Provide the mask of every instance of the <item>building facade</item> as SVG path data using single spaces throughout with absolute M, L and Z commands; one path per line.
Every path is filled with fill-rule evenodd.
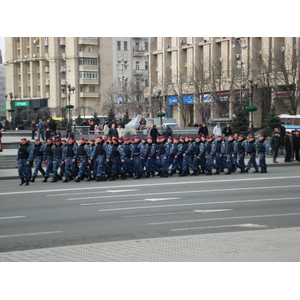
M 149 56 L 149 86 L 145 91 L 145 97 L 150 98 L 150 110 L 153 118 L 157 112 L 164 111 L 168 117 L 177 119 L 177 123 L 181 126 L 206 121 L 210 118 L 232 118 L 240 105 L 258 107 L 251 117 L 255 127 L 262 127 L 265 116 L 273 104 L 278 114 L 283 113 L 295 114 L 299 113 L 300 98 L 299 38 L 295 37 L 149 37 L 149 51 L 145 54 Z
M 68 110 L 64 107 L 69 104 L 75 107 L 70 111 L 72 116 L 76 116 L 80 114 L 81 116 L 97 114 L 99 115 L 103 114 L 103 109 L 104 101 L 103 97 L 105 89 L 110 86 L 113 80 L 112 57 L 112 38 L 85 37 L 5 37 L 6 57 L 5 65 L 6 67 L 6 90 L 16 95 L 16 101 L 27 103 L 21 109 L 42 110 L 50 110 L 49 113 L 51 117 L 61 117 L 68 116 Z M 68 84 L 73 88 L 69 92 Z M 11 105 L 7 103 L 8 108 Z
M 113 37 L 113 65 L 115 66 L 114 71 L 114 93 L 117 98 L 117 106 L 116 110 L 120 116 L 124 114 L 125 110 L 128 110 L 130 116 L 133 117 L 138 114 L 147 114 L 149 108 L 147 99 L 144 96 L 144 90 L 148 85 L 148 73 L 149 67 L 148 56 L 143 55 L 148 51 L 148 37 Z
M 48 110 L 50 117 L 68 117 L 69 112 L 73 117 L 78 115 L 82 117 L 95 114 L 106 115 L 111 108 L 120 116 L 124 115 L 125 109 L 129 110 L 132 114 L 144 112 L 148 109 L 144 104 L 144 89 L 148 84 L 148 56 L 144 56 L 145 51 L 148 51 L 148 38 L 136 37 L 39 37 L 5 37 L 6 55 L 5 65 L 6 69 L 6 90 L 16 96 L 12 102 L 13 107 L 17 103 L 23 107 L 17 107 L 23 110 L 40 111 L 44 113 Z M 10 102 L 7 100 L 7 108 L 10 109 Z M 72 110 L 65 107 L 72 105 Z

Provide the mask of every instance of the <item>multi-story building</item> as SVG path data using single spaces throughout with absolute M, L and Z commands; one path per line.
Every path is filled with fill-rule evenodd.
M 83 116 L 97 113 L 98 115 L 103 114 L 104 96 L 104 92 L 111 84 L 113 80 L 112 57 L 112 38 L 84 37 L 5 37 L 6 55 L 6 89 L 18 97 L 15 99 L 19 102 L 23 102 L 27 104 L 23 108 L 29 108 L 33 110 L 48 109 L 50 112 L 50 116 L 57 117 L 67 116 L 66 104 L 75 106 L 71 111 L 73 116 L 79 115 Z M 68 84 L 73 88 L 69 92 Z
M 149 67 L 149 86 L 145 91 L 145 96 L 151 99 L 150 111 L 153 116 L 161 110 L 165 111 L 168 117 L 176 118 L 179 125 L 184 126 L 188 124 L 199 123 L 210 118 L 233 117 L 238 106 L 254 106 L 259 107 L 253 115 L 253 120 L 255 127 L 261 127 L 266 114 L 270 109 L 271 105 L 275 106 L 278 114 L 283 113 L 298 114 L 300 105 L 300 81 L 299 63 L 300 39 L 293 37 L 219 37 L 149 37 L 149 44 Z
M 75 106 L 70 111 L 72 116 L 86 116 L 96 114 L 105 116 L 112 107 L 120 116 L 124 113 L 126 106 L 133 114 L 138 106 L 142 106 L 141 112 L 145 111 L 143 92 L 144 87 L 147 86 L 148 72 L 148 57 L 143 56 L 148 49 L 148 38 L 138 38 L 87 37 L 9 37 L 5 40 L 6 48 L 6 85 L 7 91 L 17 95 L 13 102 L 23 102 L 22 110 L 29 108 L 36 111 L 48 111 L 50 116 L 55 117 L 68 116 L 69 109 L 64 107 L 70 105 Z M 6 106 L 10 109 L 10 102 Z
M 114 91 L 118 99 L 118 111 L 120 115 L 124 114 L 124 110 L 128 109 L 131 116 L 138 114 L 147 114 L 148 110 L 148 104 L 147 99 L 144 98 L 144 90 L 148 85 L 148 71 L 149 67 L 148 60 L 148 56 L 143 55 L 148 51 L 148 38 L 144 37 L 113 37 L 113 65 L 117 67 L 114 70 L 114 85 L 115 89 Z

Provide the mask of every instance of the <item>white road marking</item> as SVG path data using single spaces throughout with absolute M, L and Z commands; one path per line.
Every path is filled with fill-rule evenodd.
M 300 213 L 293 213 L 289 214 L 282 214 L 268 215 L 264 215 L 256 216 L 258 215 L 252 216 L 248 216 L 234 217 L 220 218 L 204 219 L 198 220 L 200 219 L 194 220 L 188 220 L 172 221 L 164 222 L 148 223 L 148 225 L 154 225 L 173 224 L 181 223 L 200 222 L 212 221 L 227 220 L 242 219 L 253 218 L 257 218 L 272 217 L 291 216 L 300 215 Z
M 62 231 L 55 231 L 51 232 L 46 232 L 32 233 L 22 234 L 10 235 L 0 236 L 0 238 L 4 238 L 15 237 L 25 236 L 40 235 L 47 234 L 62 233 Z
M 7 219 L 12 219 L 21 218 L 25 218 L 25 216 L 12 216 L 8 217 L 0 217 L 0 220 Z
M 121 216 L 124 218 L 128 218 L 143 217 L 154 216 L 169 215 L 185 214 L 192 214 L 196 212 L 192 211 L 189 211 L 187 212 L 183 212 L 169 213 L 165 213 L 149 214 L 134 215 L 126 216 Z
M 119 208 L 105 209 L 98 210 L 99 212 L 116 211 L 129 210 L 148 209 L 157 208 L 176 207 L 180 207 L 184 206 L 184 207 L 188 206 L 205 205 L 225 204 L 240 203 L 262 202 L 269 201 L 278 201 L 291 200 L 300 199 L 300 197 L 296 197 L 294 198 L 283 198 L 263 199 L 243 200 L 226 201 L 210 202 L 190 203 L 177 204 L 163 205 L 150 206 L 134 207 Z M 98 203 L 96 204 L 100 204 L 102 203 Z
M 181 198 L 150 198 L 148 199 L 143 199 L 146 201 L 159 201 L 172 200 L 176 200 Z
M 168 213 L 164 213 L 148 214 L 135 215 L 127 216 L 123 216 L 123 218 L 128 218 L 141 217 L 156 216 L 165 215 L 169 215 L 186 214 L 194 214 L 199 212 L 198 210 L 194 210 L 192 211 L 182 212 Z M 225 211 L 230 210 L 230 211 L 233 209 L 224 209 L 220 210 L 211 210 L 211 212 L 220 211 Z M 207 212 L 210 210 L 203 210 L 203 211 Z
M 215 226 L 197 227 L 189 228 L 171 229 L 171 231 L 183 231 L 192 230 L 209 229 L 220 228 L 237 227 L 254 228 L 264 228 L 268 227 L 266 225 L 252 224 L 238 224 L 236 225 L 229 225 Z
M 138 191 L 138 189 L 132 189 L 128 190 L 107 190 L 106 192 L 112 193 L 127 192 L 134 191 Z
M 166 192 L 152 193 L 131 194 L 118 195 L 114 196 L 100 196 L 90 197 L 72 198 L 66 199 L 69 201 L 80 200 L 99 199 L 103 198 L 124 197 L 132 197 L 154 195 L 162 195 L 177 194 L 181 194 L 200 193 L 216 192 L 233 191 L 240 192 L 243 190 L 247 190 L 278 189 L 289 188 L 293 187 L 300 188 L 300 185 L 292 185 L 288 186 L 279 186 L 259 187 L 254 187 L 240 188 L 242 187 L 236 188 L 236 187 L 229 189 L 228 188 L 222 189 L 217 189 L 203 190 L 201 189 L 193 191 L 182 191 L 174 192 L 170 191 Z M 140 200 L 143 201 L 145 200 Z
M 133 184 L 131 185 L 127 183 L 123 184 L 124 185 L 113 186 L 113 188 L 134 188 L 146 186 L 146 187 L 159 186 L 179 185 L 190 184 L 195 184 L 199 185 L 211 183 L 230 182 L 237 183 L 235 182 L 254 181 L 270 180 L 281 179 L 291 179 L 300 178 L 300 176 L 292 176 L 286 177 L 288 176 L 272 177 L 271 175 L 267 177 L 250 178 L 252 177 L 243 178 L 227 179 L 205 180 L 201 180 L 202 177 L 198 177 L 201 179 L 195 181 L 179 182 L 180 181 L 171 182 L 157 183 Z M 28 194 L 41 193 L 49 193 L 48 197 L 54 197 L 58 196 L 52 193 L 57 192 L 66 192 L 71 191 L 69 192 L 88 190 L 92 190 L 94 194 L 94 189 L 106 189 L 109 187 L 107 186 L 94 186 L 74 188 L 74 187 L 70 188 L 52 189 L 45 190 L 41 190 L 23 191 L 25 190 L 14 192 L 8 192 L 0 193 L 0 195 Z M 67 193 L 68 194 L 60 194 L 63 195 L 68 196 L 71 194 Z
M 230 211 L 233 209 L 216 209 L 214 210 L 194 210 L 195 212 L 202 213 L 206 213 L 221 212 L 226 211 Z

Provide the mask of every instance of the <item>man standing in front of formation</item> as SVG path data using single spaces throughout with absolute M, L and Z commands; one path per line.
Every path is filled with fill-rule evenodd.
M 18 171 L 21 181 L 20 185 L 23 185 L 25 182 L 25 185 L 29 185 L 29 182 L 31 177 L 31 173 L 32 173 L 31 169 L 33 158 L 33 148 L 32 146 L 26 138 L 22 138 L 21 140 L 21 144 L 19 146 L 17 154 L 16 161 L 18 165 Z

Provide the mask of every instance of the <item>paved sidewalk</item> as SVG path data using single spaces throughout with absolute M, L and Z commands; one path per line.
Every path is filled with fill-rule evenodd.
M 196 235 L 178 237 L 158 238 L 116 242 L 102 243 L 31 250 L 0 253 L 0 262 L 300 262 L 300 227 L 295 228 L 258 230 L 229 233 L 223 233 Z

